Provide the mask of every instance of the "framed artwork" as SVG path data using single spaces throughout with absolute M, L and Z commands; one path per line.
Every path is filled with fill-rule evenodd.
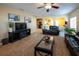
M 12 13 L 8 13 L 8 20 L 11 21 L 20 21 L 20 16 L 17 15 Z
M 24 20 L 26 22 L 31 23 L 31 17 L 26 17 L 25 15 Z

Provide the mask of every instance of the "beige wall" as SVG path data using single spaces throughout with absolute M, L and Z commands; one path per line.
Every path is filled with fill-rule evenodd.
M 76 16 L 77 18 L 77 31 L 79 31 L 79 8 L 76 9 L 69 14 L 69 19 Z
M 1 4 L 0 5 L 0 40 L 4 38 L 8 37 L 8 13 L 13 13 L 20 16 L 20 21 L 24 22 L 23 21 L 25 16 L 31 16 L 31 20 L 32 22 L 28 24 L 28 27 L 31 28 L 32 32 L 34 32 L 36 28 L 36 18 L 30 14 L 21 10 L 9 7 L 5 6 Z

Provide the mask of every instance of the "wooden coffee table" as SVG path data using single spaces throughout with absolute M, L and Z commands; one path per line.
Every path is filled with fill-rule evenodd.
M 44 56 L 51 55 L 52 57 L 53 53 L 53 48 L 54 42 L 53 37 L 50 37 L 49 42 L 47 44 L 45 41 L 45 35 L 35 47 L 34 49 L 34 53 L 35 57 L 37 54 L 37 52 L 41 55 L 43 56 L 44 54 Z

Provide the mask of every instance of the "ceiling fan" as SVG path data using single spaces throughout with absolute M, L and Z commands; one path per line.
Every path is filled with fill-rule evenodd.
M 60 6 L 56 3 L 43 3 L 43 6 L 37 7 L 37 9 L 44 8 L 46 8 L 46 10 L 48 13 L 50 9 L 53 8 L 58 9 L 59 7 Z

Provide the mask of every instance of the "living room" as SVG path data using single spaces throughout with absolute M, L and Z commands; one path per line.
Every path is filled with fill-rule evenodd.
M 78 33 L 79 29 L 79 23 L 78 25 L 79 19 L 78 21 L 79 15 L 78 16 L 79 10 L 79 3 L 60 3 L 56 4 L 49 9 L 48 7 L 48 9 L 44 8 L 46 5 L 47 6 L 53 5 L 55 3 L 41 3 L 43 4 L 37 3 L 0 3 L 0 55 L 5 56 L 32 56 L 36 55 L 34 51 L 36 51 L 38 49 L 37 47 L 35 48 L 36 50 L 34 50 L 35 45 L 37 45 L 44 36 L 49 36 L 53 39 L 54 37 L 55 41 L 54 43 L 55 43 L 53 47 L 55 48 L 51 50 L 53 50 L 53 54 L 51 53 L 48 54 L 55 56 L 71 56 L 70 50 L 66 46 L 67 40 L 66 43 L 64 42 L 65 34 L 62 34 L 63 31 L 64 33 L 64 29 L 67 28 L 74 28 L 77 33 Z M 37 19 L 42 19 L 41 27 L 38 27 L 37 24 Z M 76 54 L 74 55 L 79 55 L 78 53 L 73 53 L 73 55 Z M 42 54 L 41 51 L 38 55 Z M 44 5 L 45 6 L 43 7 L 41 7 L 42 6 Z M 52 30 L 52 31 L 49 30 L 53 29 Z M 51 27 L 54 26 L 56 27 Z M 44 54 L 45 56 L 45 53 Z

